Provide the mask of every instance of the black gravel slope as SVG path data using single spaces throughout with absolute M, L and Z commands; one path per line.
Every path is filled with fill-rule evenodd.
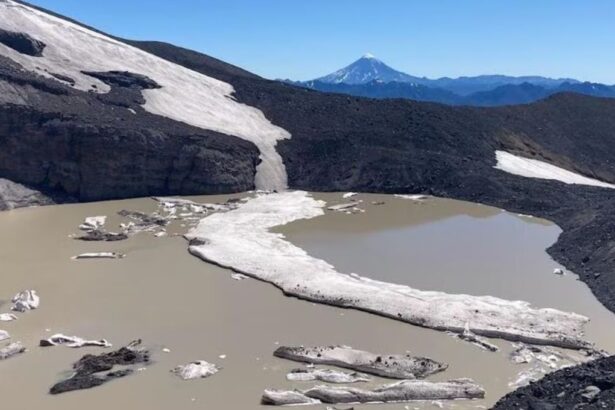
M 582 365 L 557 371 L 547 376 L 538 383 L 534 383 L 528 386 L 520 388 L 504 397 L 494 406 L 494 410 L 566 410 L 615 409 L 615 355 L 607 358 L 601 359 Z

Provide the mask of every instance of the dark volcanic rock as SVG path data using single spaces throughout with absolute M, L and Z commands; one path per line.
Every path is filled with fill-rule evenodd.
M 73 78 L 60 74 L 54 73 L 50 73 L 52 76 L 71 85 L 71 86 L 75 85 L 75 81 Z
M 116 351 L 97 355 L 93 355 L 89 354 L 84 356 L 72 366 L 75 372 L 73 376 L 54 385 L 50 390 L 50 394 L 58 394 L 76 390 L 87 389 L 98 386 L 111 380 L 129 375 L 134 371 L 131 367 L 113 371 L 114 366 L 129 366 L 139 364 L 145 364 L 149 363 L 149 351 L 138 348 L 140 341 L 135 341 L 127 347 L 123 347 Z
M 615 357 L 608 357 L 590 362 L 579 366 L 563 369 L 547 375 L 542 379 L 527 386 L 518 389 L 499 400 L 493 408 L 495 410 L 528 410 L 532 409 L 539 410 L 594 409 L 615 409 Z
M 90 76 L 98 79 L 110 86 L 116 86 L 128 88 L 135 87 L 141 89 L 154 89 L 161 88 L 161 86 L 145 75 L 122 71 L 96 72 L 91 72 L 83 71 L 83 73 Z
M 86 232 L 79 236 L 76 236 L 75 239 L 85 241 L 103 241 L 110 242 L 115 241 L 124 240 L 128 238 L 127 234 L 123 232 L 118 233 L 114 232 L 109 232 L 102 229 L 93 229 Z
M 49 204 L 54 203 L 52 199 L 35 190 L 30 189 L 24 186 L 5 179 L 0 178 L 0 211 L 13 209 L 15 208 Z
M 8 84 L 15 93 L 8 92 L 0 97 L 0 177 L 30 186 L 61 200 L 87 201 L 140 196 L 150 196 L 229 193 L 254 189 L 254 175 L 259 153 L 254 145 L 242 139 L 194 127 L 145 112 L 138 104 L 143 101 L 138 88 L 113 87 L 110 94 L 89 93 L 76 90 L 65 84 L 22 71 L 6 59 L 0 59 L 0 91 L 3 84 Z
M 35 39 L 25 33 L 7 31 L 0 28 L 0 43 L 1 43 L 23 54 L 38 57 L 42 56 L 43 51 L 46 46 L 43 42 Z

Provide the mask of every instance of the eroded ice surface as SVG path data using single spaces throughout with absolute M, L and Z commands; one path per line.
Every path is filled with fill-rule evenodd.
M 497 163 L 494 168 L 516 175 L 532 178 L 555 180 L 563 182 L 567 184 L 576 184 L 594 186 L 606 188 L 615 188 L 615 185 L 611 184 L 595 179 L 589 178 L 545 162 L 533 159 L 525 158 L 503 151 L 496 151 L 496 157 Z
M 363 310 L 424 327 L 461 333 L 467 328 L 475 334 L 509 340 L 574 348 L 583 348 L 589 346 L 582 338 L 584 325 L 589 319 L 583 316 L 554 309 L 537 309 L 522 301 L 511 301 L 489 296 L 476 296 L 419 290 L 409 287 L 341 273 L 325 261 L 312 257 L 304 251 L 285 240 L 281 234 L 273 233 L 268 229 L 300 219 L 314 218 L 323 214 L 324 202 L 315 200 L 307 192 L 295 191 L 258 196 L 241 205 L 235 210 L 206 217 L 186 235 L 188 239 L 197 239 L 189 249 L 191 253 L 203 259 L 273 284 L 289 295 L 316 302 Z
M 237 102 L 232 96 L 234 90 L 231 85 L 180 66 L 86 28 L 10 0 L 0 1 L 0 28 L 10 31 L 27 33 L 35 39 L 44 42 L 46 46 L 41 57 L 27 56 L 0 43 L 0 53 L 22 65 L 26 70 L 33 71 L 48 78 L 57 79 L 51 73 L 69 77 L 75 81 L 74 87 L 81 90 L 99 92 L 109 92 L 109 86 L 82 72 L 125 71 L 145 75 L 159 84 L 161 88 L 144 90 L 143 95 L 146 101 L 143 107 L 147 111 L 198 127 L 236 136 L 252 142 L 259 148 L 262 161 L 258 166 L 255 182 L 257 188 L 273 190 L 286 188 L 287 182 L 286 172 L 282 159 L 275 149 L 278 140 L 290 138 L 290 134 L 285 130 L 270 123 L 260 110 Z

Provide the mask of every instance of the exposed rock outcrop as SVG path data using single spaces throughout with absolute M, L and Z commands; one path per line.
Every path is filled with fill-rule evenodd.
M 144 75 L 123 71 L 94 72 L 84 71 L 82 73 L 98 79 L 110 86 L 116 86 L 128 88 L 135 87 L 139 89 L 154 89 L 161 88 L 161 86 L 153 80 Z
M 47 45 L 41 41 L 35 39 L 26 33 L 16 32 L 0 29 L 0 43 L 19 52 L 30 56 L 39 57 L 43 55 L 43 51 Z
M 40 192 L 29 188 L 21 184 L 16 183 L 6 179 L 0 178 L 0 211 L 8 210 L 16 208 L 52 204 L 53 200 Z
M 55 384 L 50 390 L 50 394 L 59 394 L 71 391 L 92 388 L 103 384 L 114 379 L 126 376 L 132 374 L 134 370 L 131 368 L 123 368 L 119 370 L 112 370 L 116 366 L 130 366 L 138 364 L 145 364 L 149 363 L 149 352 L 139 347 L 140 341 L 135 341 L 128 346 L 112 352 L 98 355 L 93 355 L 89 354 L 84 356 L 73 365 L 74 373 L 71 377 Z
M 498 401 L 492 409 L 497 410 L 509 410 L 532 409 L 549 410 L 572 409 L 588 410 L 593 409 L 615 409 L 615 357 L 606 357 L 577 366 L 565 368 L 544 376 L 539 380 L 508 394 Z

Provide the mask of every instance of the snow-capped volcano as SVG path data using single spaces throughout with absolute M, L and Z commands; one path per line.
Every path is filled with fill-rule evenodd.
M 341 84 L 339 83 L 352 84 L 365 84 L 374 81 L 378 81 L 386 83 L 391 82 L 417 82 L 421 79 L 396 70 L 390 67 L 370 53 L 367 53 L 359 59 L 347 66 L 333 73 L 314 80 L 324 83 Z

